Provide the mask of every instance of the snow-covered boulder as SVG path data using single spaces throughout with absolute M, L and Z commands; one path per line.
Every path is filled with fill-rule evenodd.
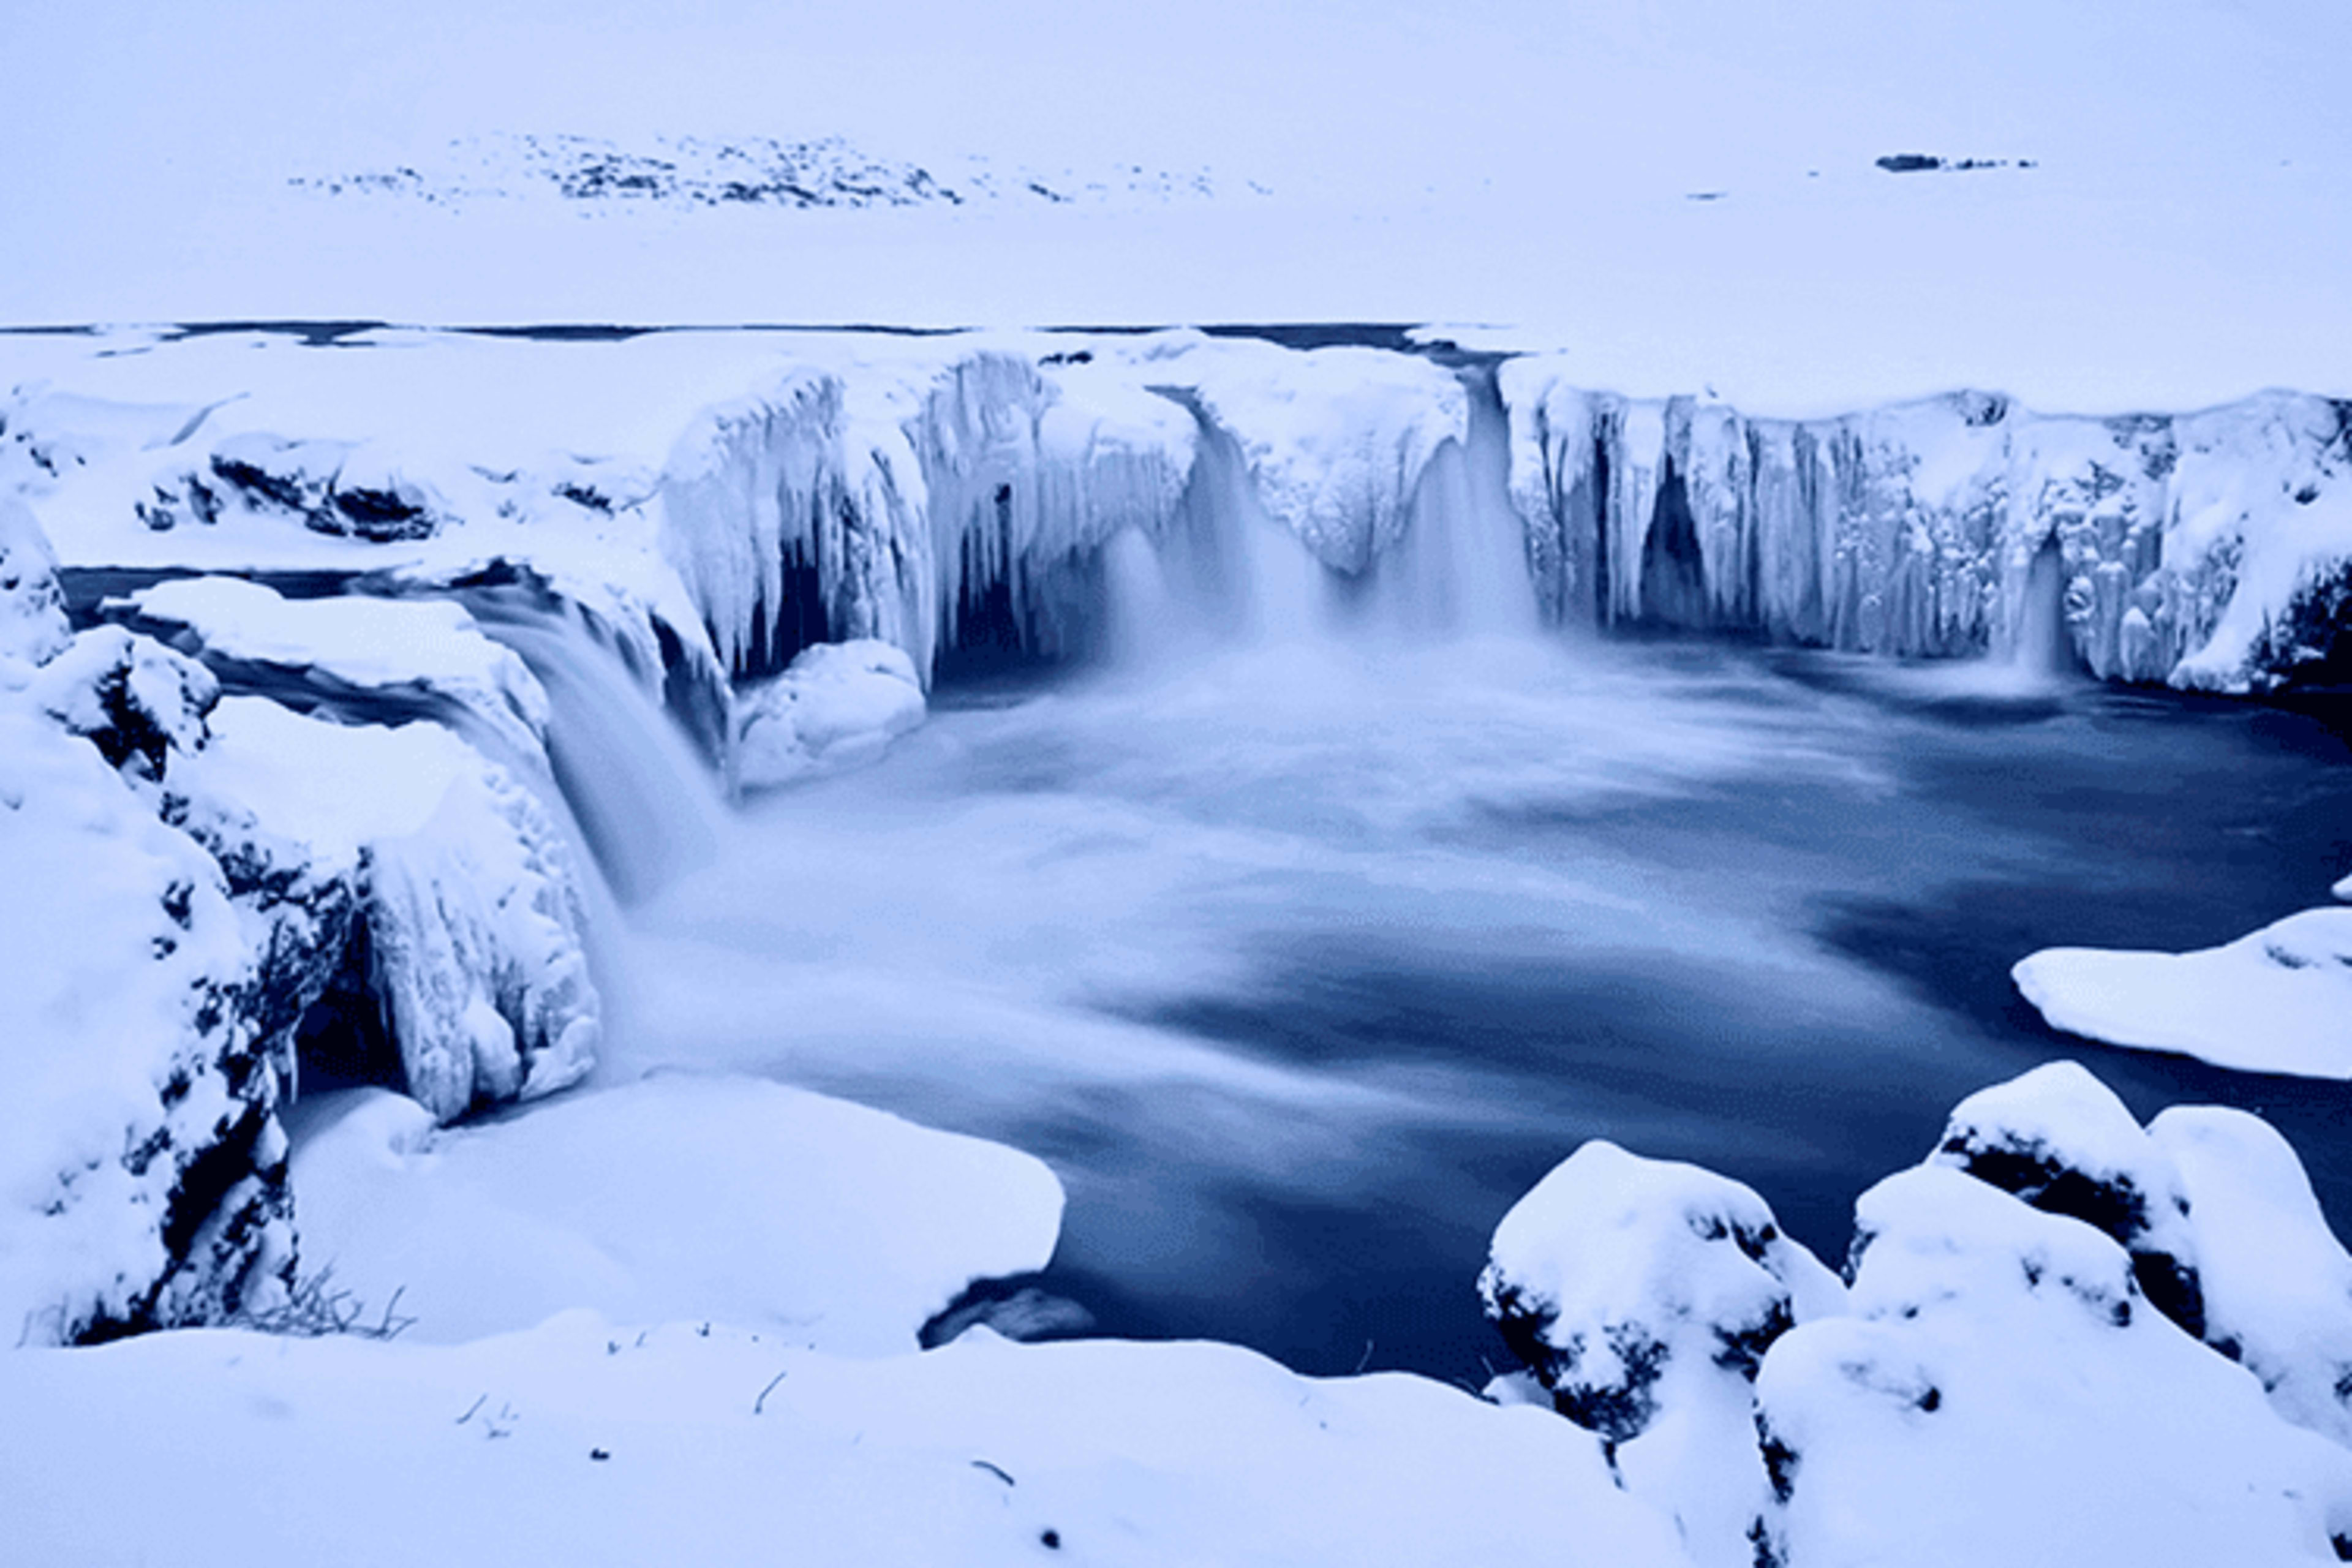
M 1602 1436 L 1622 1486 L 1672 1516 L 1695 1560 L 1705 1568 L 1744 1568 L 1753 1560 L 1748 1531 L 1767 1500 L 1767 1477 L 1756 1444 L 1750 1384 L 1769 1347 L 1797 1322 L 1843 1310 L 1844 1290 L 1836 1277 L 1781 1232 L 1765 1202 L 1745 1185 L 1689 1164 L 1643 1159 L 1602 1140 L 1587 1142 L 1518 1202 L 1497 1226 L 1480 1288 L 1489 1315 L 1562 1415 Z
M 1948 1166 L 1929 1165 L 1888 1178 L 1859 1201 L 1852 1313 L 1799 1325 L 1770 1348 L 1758 1379 L 1759 1425 L 1776 1501 L 1758 1531 L 1758 1561 L 1809 1568 L 1900 1563 L 1910 1568 L 1972 1568 L 1989 1562 L 2193 1565 L 2332 1563 L 2352 1540 L 2352 1455 L 2278 1418 L 2253 1376 L 2184 1332 L 2142 1297 L 2130 1257 L 2108 1237 L 2071 1215 L 2042 1212 Z
M 915 1126 L 884 1113 L 758 1079 L 664 1075 L 616 1089 L 568 1095 L 502 1122 L 444 1129 L 416 1102 L 381 1089 L 356 1089 L 296 1112 L 292 1179 L 299 1199 L 304 1268 L 332 1269 L 336 1286 L 381 1309 L 395 1292 L 415 1336 L 446 1343 L 528 1328 L 563 1309 L 587 1306 L 619 1322 L 714 1321 L 772 1331 L 784 1342 L 857 1355 L 913 1352 L 920 1327 L 975 1279 L 1041 1270 L 1054 1253 L 1062 1209 L 1061 1185 L 1042 1162 L 1004 1146 Z
M 2223 946 L 2181 953 L 2075 948 L 2048 948 L 2023 958 L 2011 970 L 2020 993 L 2055 1027 L 2119 1047 L 2181 1052 L 2233 1069 L 2352 1079 L 2352 908 L 2321 907 L 2296 913 Z M 2352 878 L 2335 890 L 2352 897 Z
M 228 698 L 213 713 L 211 741 L 173 772 L 169 790 L 180 820 L 228 867 L 255 917 L 275 928 L 267 943 L 309 965 L 298 992 L 326 984 L 338 967 L 364 964 L 363 990 L 377 1000 L 405 1090 L 446 1121 L 481 1103 L 541 1095 L 575 1082 L 593 1066 L 602 1005 L 586 961 L 584 909 L 575 853 L 543 805 L 509 773 L 437 725 L 344 726 L 299 715 L 259 698 Z M 349 904 L 352 943 L 332 950 L 311 932 L 331 933 L 336 904 Z
M 2210 1343 L 2259 1377 L 2274 1408 L 2285 1418 L 2352 1447 L 2352 1260 L 2328 1227 L 2303 1167 L 2287 1141 L 2259 1118 L 2231 1108 L 2169 1107 L 2148 1123 L 2148 1137 L 2171 1158 L 2189 1203 L 2197 1235 Z
M 276 1121 L 277 1079 L 247 1005 L 255 968 L 217 868 L 188 837 L 163 824 L 92 744 L 35 710 L 0 709 L 0 1068 L 11 1089 L 0 1100 L 0 1342 L 61 1342 L 170 1324 L 215 1321 L 283 1285 L 293 1262 L 282 1136 Z
M 100 627 L 78 636 L 32 679 L 26 691 L 40 709 L 67 731 L 91 741 L 108 763 L 131 778 L 152 784 L 163 777 L 171 755 L 189 755 L 204 742 L 206 716 L 219 698 L 218 683 L 201 665 L 151 639 L 116 627 Z
M 922 723 L 927 709 L 920 681 L 910 658 L 890 644 L 867 639 L 840 644 L 821 644 L 803 649 L 779 678 L 738 694 L 736 754 L 740 783 L 749 788 L 770 787 L 855 766 L 877 757 L 892 740 Z
M 1951 1166 L 2048 1213 L 2072 1216 L 2095 1227 L 2127 1251 L 2137 1285 L 2153 1305 L 2193 1336 L 2203 1336 L 2205 1324 L 2190 1202 L 2168 1154 L 2148 1136 L 2114 1092 L 2077 1063 L 2058 1060 L 1970 1095 L 1954 1109 L 1929 1164 Z
M 0 496 L 0 658 L 36 666 L 63 650 L 70 637 L 50 545 L 27 510 L 12 497 Z

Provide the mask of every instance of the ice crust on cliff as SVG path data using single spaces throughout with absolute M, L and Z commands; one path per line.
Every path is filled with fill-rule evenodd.
M 2181 1053 L 2242 1070 L 2336 1079 L 2352 1078 L 2352 910 L 2334 905 L 2301 911 L 2222 946 L 2181 953 L 2054 947 L 2030 954 L 2011 969 L 2018 989 L 2054 1027 L 2116 1046 Z
M 1415 533 L 1464 529 L 1431 489 L 1474 437 L 1464 380 L 1422 356 L 1361 347 L 1304 349 L 1202 333 L 890 335 L 808 332 L 658 332 L 583 343 L 386 329 L 341 334 L 328 348 L 270 333 L 10 340 L 0 486 L 29 500 L 71 567 L 369 573 L 406 592 L 521 571 L 599 617 L 651 683 L 682 668 L 715 710 L 724 673 L 768 675 L 807 643 L 877 637 L 905 649 L 927 679 L 945 648 L 992 637 L 1049 653 L 1086 645 L 1103 609 L 1106 545 L 1129 531 L 1149 542 L 1166 575 L 1256 595 L 1259 630 L 1312 613 L 1267 526 L 1339 578 L 1410 572 Z M 2240 689 L 2335 668 L 2352 539 L 2352 405 L 2279 392 L 2189 415 L 2039 416 L 2002 395 L 1968 392 L 1811 418 L 1751 417 L 1712 397 L 1632 398 L 1580 383 L 1572 355 L 1534 353 L 1501 363 L 1515 549 L 1553 618 L 1727 627 L 1897 656 L 2056 657 L 2101 677 Z
M 758 1079 L 666 1075 L 564 1097 L 507 1122 L 436 1130 L 429 1110 L 389 1090 L 352 1090 L 295 1114 L 291 1180 L 299 1195 L 304 1268 L 331 1268 L 336 1285 L 379 1307 L 396 1292 L 414 1337 L 444 1344 L 531 1328 L 559 1310 L 585 1306 L 619 1323 L 716 1320 L 835 1355 L 912 1353 L 919 1329 L 973 1279 L 1041 1270 L 1052 1256 L 1063 1211 L 1060 1184 L 1041 1161 L 1001 1145 L 919 1127 L 877 1111 Z
M 1904 656 L 2018 655 L 2040 591 L 2062 616 L 2069 658 L 2096 677 L 2242 690 L 2336 658 L 2331 619 L 2352 561 L 2352 404 L 2274 391 L 2205 412 L 2091 417 L 2039 416 L 1998 395 L 1969 392 L 1820 419 L 1750 418 L 1711 398 L 1630 399 L 1577 384 L 1560 356 L 1532 355 L 1506 362 L 1499 381 L 1512 423 L 1511 493 L 1529 529 L 1530 561 L 1549 608 L 1570 619 L 1753 629 L 1806 643 Z M 2035 563 L 2048 552 L 2056 570 L 2038 587 Z
M 352 921 L 364 930 L 367 986 L 381 1005 L 406 1091 L 445 1121 L 483 1102 L 541 1096 L 577 1081 L 593 1064 L 602 1005 L 588 963 L 578 853 L 536 795 L 450 732 L 436 725 L 346 726 L 301 716 L 259 698 L 228 698 L 214 712 L 212 742 L 174 774 L 187 829 L 227 862 L 249 868 L 257 889 L 291 882 L 347 888 Z

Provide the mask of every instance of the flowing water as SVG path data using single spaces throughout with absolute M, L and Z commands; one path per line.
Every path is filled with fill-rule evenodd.
M 1081 1302 L 1107 1332 L 1233 1338 L 1313 1372 L 1400 1366 L 1476 1382 L 1494 1355 L 1472 1289 L 1491 1227 L 1516 1197 L 1587 1137 L 1706 1163 L 1757 1186 L 1796 1236 L 1836 1261 L 1859 1190 L 1926 1152 L 1958 1097 L 2059 1055 L 2084 1060 L 2144 1115 L 2179 1099 L 2256 1107 L 2295 1141 L 2337 1221 L 2352 1219 L 2352 1091 L 2105 1048 L 2053 1035 L 2012 994 L 2007 966 L 2040 945 L 2210 945 L 2316 901 L 2352 862 L 2352 768 L 2340 726 L 2275 710 L 1828 655 L 1664 641 L 1332 635 L 941 694 L 931 721 L 870 770 L 747 802 L 715 862 L 633 911 L 629 944 L 639 1013 L 605 1069 L 626 1078 L 665 1061 L 770 1074 L 1028 1148 L 1055 1164 L 1070 1194 L 1063 1249 L 1041 1287 Z

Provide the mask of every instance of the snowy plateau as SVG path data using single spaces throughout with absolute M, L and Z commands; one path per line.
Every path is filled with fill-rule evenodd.
M 2237 1568 L 2352 1556 L 2352 18 L 2304 0 L 2023 5 L 1336 0 L 1134 9 L 528 1 L 364 16 L 266 0 L 184 9 L 108 0 L 11 18 L 1 46 L 0 877 L 0 1560 L 35 1565 L 238 1563 L 1592 1564 L 1594 1568 Z

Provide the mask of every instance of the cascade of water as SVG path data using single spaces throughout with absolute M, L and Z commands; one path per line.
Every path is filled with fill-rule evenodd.
M 2058 542 L 2053 536 L 2043 542 L 2029 565 L 2011 638 L 2011 663 L 2021 675 L 2039 680 L 2053 680 L 2077 668 L 2064 614 L 2065 572 Z
M 570 604 L 509 589 L 469 589 L 461 596 L 485 632 L 520 656 L 547 691 L 550 702 L 547 749 L 555 784 L 614 894 L 625 902 L 641 901 L 683 873 L 716 857 L 727 814 L 719 789 L 691 742 L 660 705 L 657 671 L 651 685 L 636 678 Z

